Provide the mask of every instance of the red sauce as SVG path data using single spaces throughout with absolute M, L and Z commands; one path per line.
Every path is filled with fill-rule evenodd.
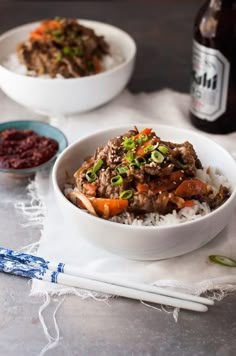
M 8 130 L 2 131 L 0 135 L 0 168 L 8 168 L 19 169 L 36 167 L 49 160 L 55 155 L 58 150 L 58 142 L 53 139 L 43 136 L 38 135 L 35 131 L 31 130 L 17 130 L 13 128 Z

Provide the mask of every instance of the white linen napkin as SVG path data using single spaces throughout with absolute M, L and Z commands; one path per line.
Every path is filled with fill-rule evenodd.
M 194 294 L 200 294 L 205 291 L 218 289 L 224 292 L 236 290 L 236 268 L 229 268 L 208 263 L 208 254 L 219 254 L 234 257 L 236 256 L 236 241 L 235 237 L 236 225 L 236 210 L 229 225 L 213 240 L 205 246 L 193 252 L 186 255 L 166 260 L 148 262 L 132 261 L 114 255 L 91 245 L 80 236 L 76 236 L 71 227 L 67 226 L 55 202 L 50 179 L 39 173 L 30 187 L 31 191 L 38 196 L 41 202 L 38 214 L 44 213 L 42 234 L 37 254 L 49 260 L 56 260 L 78 266 L 82 271 L 105 274 L 110 277 L 147 283 L 154 283 L 159 286 L 182 288 Z M 68 138 L 70 143 L 82 136 L 100 129 L 130 124 L 131 125 L 142 123 L 168 124 L 180 127 L 193 129 L 188 117 L 189 103 L 189 96 L 168 90 L 164 90 L 156 93 L 132 95 L 127 90 L 110 103 L 91 112 L 69 117 L 51 118 L 49 122 L 64 131 Z M 32 285 L 32 294 L 64 294 L 73 293 L 84 297 L 87 293 L 70 288 L 35 280 Z M 208 135 L 223 146 L 236 157 L 236 132 L 228 135 Z

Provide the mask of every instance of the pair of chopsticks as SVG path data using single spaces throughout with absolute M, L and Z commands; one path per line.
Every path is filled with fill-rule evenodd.
M 80 272 L 77 267 L 59 262 L 52 261 L 48 261 L 41 257 L 11 250 L 0 247 L 0 272 L 8 273 L 28 278 L 31 278 L 78 288 L 88 290 L 124 297 L 154 303 L 195 311 L 204 312 L 208 310 L 207 305 L 214 305 L 213 301 L 207 298 L 170 290 L 152 285 L 121 280 L 117 281 L 102 275 L 92 275 Z

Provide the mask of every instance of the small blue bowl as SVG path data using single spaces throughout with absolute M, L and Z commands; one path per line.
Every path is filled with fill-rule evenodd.
M 20 120 L 16 121 L 12 121 L 0 123 L 0 133 L 5 130 L 14 128 L 18 130 L 27 130 L 29 129 L 34 131 L 41 136 L 45 136 L 53 139 L 58 142 L 59 147 L 57 152 L 51 159 L 44 163 L 38 166 L 30 168 L 20 169 L 8 169 L 0 168 L 0 173 L 6 173 L 12 176 L 20 178 L 27 177 L 34 175 L 36 172 L 50 168 L 54 163 L 58 155 L 66 148 L 68 143 L 65 134 L 57 128 L 46 123 L 38 121 L 28 120 Z

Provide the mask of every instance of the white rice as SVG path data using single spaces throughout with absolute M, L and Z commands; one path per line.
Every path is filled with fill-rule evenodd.
M 145 226 L 154 226 L 173 225 L 189 221 L 195 220 L 210 213 L 211 211 L 209 205 L 205 202 L 202 203 L 194 199 L 195 205 L 192 207 L 186 207 L 177 211 L 175 210 L 171 213 L 164 215 L 162 215 L 156 212 L 154 213 L 148 213 L 142 216 L 142 218 L 138 217 L 135 217 L 132 213 L 126 212 L 117 216 L 112 217 L 110 220 L 111 221 L 128 225 Z M 219 191 L 220 185 L 224 185 L 226 187 L 230 190 L 230 185 L 227 179 L 219 172 L 211 167 L 201 170 L 197 170 L 196 178 L 198 178 L 207 184 L 211 185 L 213 189 L 213 196 Z M 71 184 L 65 184 L 64 189 L 64 194 L 66 195 L 73 190 Z
M 36 77 L 36 72 L 32 71 L 28 71 L 25 65 L 21 64 L 16 53 L 12 53 L 3 61 L 2 65 L 9 70 L 18 74 L 27 76 L 31 76 Z M 125 60 L 119 49 L 110 47 L 110 55 L 105 55 L 102 60 L 102 72 L 110 70 L 116 67 L 125 61 Z M 37 77 L 44 78 L 50 78 L 52 79 L 49 75 L 45 74 L 46 75 L 37 76 Z M 54 79 L 61 79 L 65 78 L 62 75 L 58 74 Z

